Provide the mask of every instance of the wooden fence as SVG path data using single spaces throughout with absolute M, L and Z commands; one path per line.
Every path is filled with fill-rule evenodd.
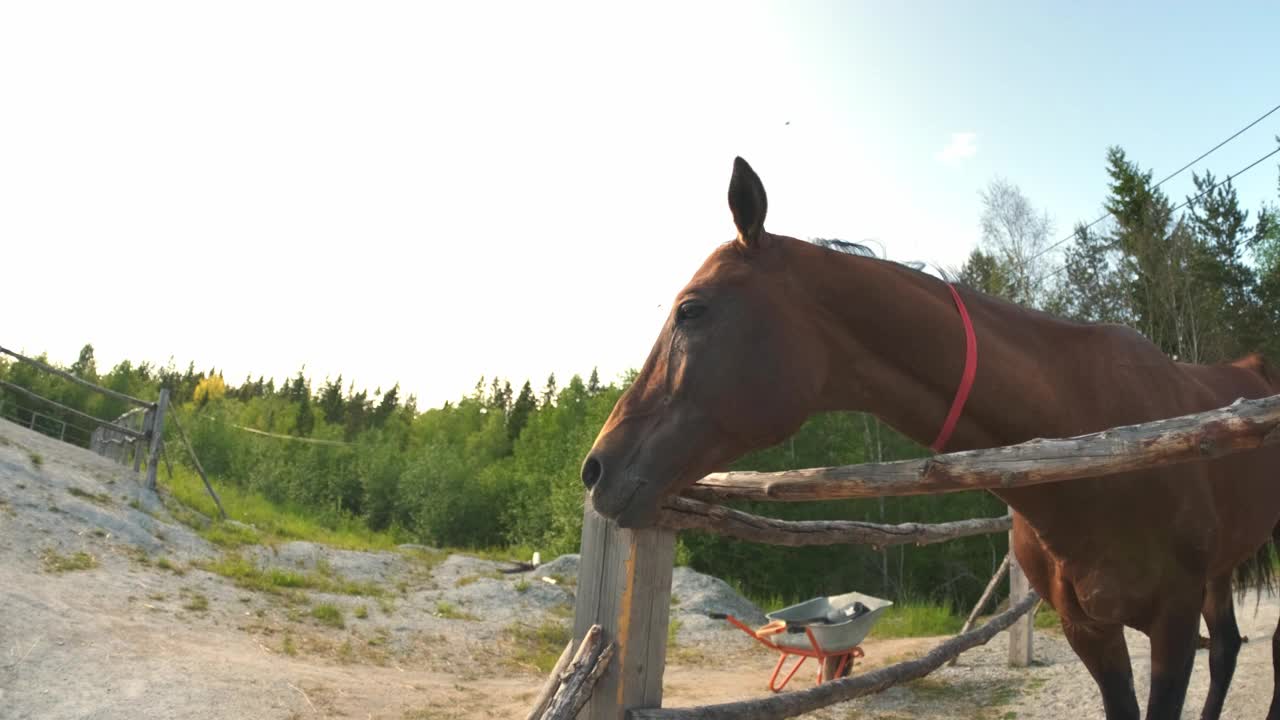
M 1011 628 L 1010 656 L 1015 665 L 1030 662 L 1032 618 L 1026 613 L 1039 601 L 1014 563 L 1010 563 L 1011 607 L 976 629 L 968 629 L 937 647 L 925 657 L 799 691 L 725 705 L 663 710 L 661 704 L 676 530 L 715 532 L 750 541 L 789 545 L 930 543 L 974 534 L 1008 530 L 1008 517 L 935 524 L 878 525 L 851 521 L 786 521 L 761 517 L 704 502 L 737 499 L 787 501 L 894 496 L 1016 487 L 1117 474 L 1137 469 L 1207 460 L 1280 443 L 1280 395 L 1198 414 L 1110 430 L 1069 439 L 1037 440 L 1009 447 L 954 453 L 919 460 L 769 473 L 735 472 L 710 475 L 667 504 L 656 529 L 624 530 L 596 514 L 586 503 L 574 631 L 578 643 L 596 626 L 612 654 L 580 716 L 589 719 L 726 718 L 769 720 L 788 717 L 878 691 L 928 674 L 967 649 L 986 642 L 1003 629 Z
M 135 472 L 141 472 L 145 460 L 147 488 L 154 490 L 156 486 L 158 463 L 163 447 L 163 436 L 165 417 L 169 402 L 169 390 L 161 389 L 157 401 L 144 400 L 96 384 L 1 346 L 0 354 L 7 355 L 22 363 L 63 379 L 102 395 L 137 406 L 114 421 L 104 420 L 44 397 L 26 388 L 0 380 L 0 388 L 44 406 L 56 409 L 61 414 L 77 418 L 89 424 L 93 429 L 89 431 L 88 446 L 94 452 L 126 465 L 132 463 Z M 65 441 L 66 421 L 32 410 L 30 428 L 35 429 L 37 414 L 63 424 L 58 438 Z M 4 402 L 0 399 L 0 412 Z

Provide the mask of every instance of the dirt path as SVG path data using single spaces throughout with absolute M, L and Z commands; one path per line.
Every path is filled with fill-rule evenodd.
M 388 589 L 385 598 L 311 591 L 290 596 L 244 589 L 225 577 L 195 567 L 223 555 L 190 530 L 169 520 L 162 506 L 139 488 L 131 471 L 0 420 L 0 719 L 355 718 L 489 720 L 522 716 L 543 676 L 514 662 L 520 643 L 507 632 L 513 623 L 563 620 L 573 594 L 566 587 L 498 578 L 494 563 L 454 555 L 427 568 L 396 554 L 331 551 L 300 543 L 265 551 L 259 560 L 303 572 L 326 571 Z M 971 718 L 989 720 L 1103 717 L 1092 681 L 1058 634 L 1037 635 L 1036 666 L 1020 672 L 1006 668 L 1004 636 L 963 656 L 960 664 L 916 683 L 811 715 L 831 719 Z M 761 696 L 774 659 L 739 632 L 715 632 L 710 649 L 683 643 L 674 648 L 665 678 L 666 706 L 701 705 Z M 1243 650 L 1225 717 L 1263 717 L 1271 697 L 1270 637 L 1280 613 L 1276 600 L 1265 597 L 1255 614 L 1252 600 L 1240 610 L 1242 632 L 1252 639 Z M 869 641 L 860 671 L 925 652 L 937 639 Z M 1184 717 L 1197 717 L 1207 686 L 1207 652 L 1201 651 Z M 1130 633 L 1139 696 L 1145 698 L 1150 651 L 1144 637 Z M 322 604 L 334 605 L 345 619 L 341 628 L 326 624 L 312 614 Z M 55 565 L 85 559 L 94 567 L 59 571 Z M 808 667 L 795 678 L 792 688 L 805 688 L 813 678 Z M 457 605 L 463 617 L 442 617 L 443 604 Z

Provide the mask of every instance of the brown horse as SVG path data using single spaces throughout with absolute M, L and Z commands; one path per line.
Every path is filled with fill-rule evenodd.
M 715 250 L 682 291 L 636 381 L 614 407 L 582 469 L 595 510 L 628 528 L 652 525 L 663 499 L 752 450 L 779 443 L 815 411 L 869 411 L 922 444 L 932 441 L 947 415 L 964 369 L 967 337 L 948 284 L 898 264 L 843 253 L 764 231 L 767 197 L 757 174 L 740 158 L 736 159 L 728 196 L 738 238 Z M 1061 615 L 1066 637 L 1100 688 L 1108 720 L 1140 717 L 1123 627 L 1130 626 L 1150 636 L 1153 660 L 1147 718 L 1179 718 L 1194 660 L 1201 614 L 1209 627 L 1211 685 L 1202 718 L 1219 717 L 1240 646 L 1231 593 L 1233 569 L 1270 570 L 1257 559 L 1280 521 L 1279 456 L 1273 448 L 1192 465 L 994 492 L 1014 510 L 1013 551 L 1035 588 Z M 1264 397 L 1278 392 L 1258 355 L 1218 367 L 1175 363 L 1133 329 L 1073 323 L 961 288 L 976 331 L 979 361 L 971 394 L 946 450 L 998 447 L 1040 437 L 1064 437 L 1222 407 L 1241 397 Z M 1280 703 L 1274 694 L 1269 719 L 1280 720 Z M 1280 661 L 1279 633 L 1272 658 Z

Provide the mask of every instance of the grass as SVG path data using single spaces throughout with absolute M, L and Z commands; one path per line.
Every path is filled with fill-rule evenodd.
M 194 593 L 182 607 L 188 611 L 203 612 L 208 611 L 209 605 L 209 599 L 204 595 L 200 593 Z
M 313 541 L 337 548 L 356 550 L 393 550 L 403 539 L 395 537 L 390 533 L 371 530 L 360 520 L 346 519 L 325 523 L 304 510 L 275 503 L 260 494 L 214 478 L 216 488 L 229 517 L 253 527 L 249 529 L 217 521 L 204 528 L 188 521 L 202 536 L 223 547 L 232 548 L 247 544 L 272 543 L 295 540 Z M 218 517 L 218 510 L 197 474 L 185 466 L 175 465 L 173 478 L 167 484 L 172 496 L 183 504 L 209 517 Z
M 925 637 L 951 635 L 957 634 L 963 624 L 963 617 L 956 614 L 950 605 L 937 605 L 919 601 L 907 600 L 894 605 L 883 613 L 871 632 L 875 638 Z
M 107 493 L 94 493 L 88 492 L 76 487 L 69 487 L 68 491 L 71 495 L 88 501 L 101 506 L 109 506 L 113 504 L 113 500 Z
M 524 579 L 520 579 L 515 583 L 513 587 L 516 592 L 520 594 L 526 593 L 530 589 L 530 584 L 528 580 Z
M 572 638 L 570 623 L 548 619 L 536 626 L 517 624 L 507 628 L 504 634 L 514 647 L 512 653 L 507 656 L 512 664 L 522 667 L 533 667 L 543 674 L 550 672 L 562 653 L 565 646 Z
M 314 607 L 311 611 L 311 616 L 322 624 L 331 627 L 340 629 L 345 628 L 345 624 L 344 617 L 340 608 L 335 605 L 328 603 L 322 603 Z
M 30 463 L 34 468 L 39 469 L 43 466 L 43 458 L 38 452 L 31 451 L 28 455 Z
M 1041 630 L 1061 630 L 1061 621 L 1060 617 L 1055 610 L 1046 603 L 1041 605 L 1034 619 L 1034 628 Z
M 181 576 L 185 574 L 186 570 L 180 566 L 174 563 L 165 557 L 161 557 L 155 561 L 155 566 L 161 569 L 168 570 L 176 575 Z
M 474 583 L 482 579 L 503 579 L 503 574 L 495 570 L 487 573 L 470 575 L 460 578 L 456 583 L 456 587 L 464 587 Z
M 353 614 L 355 618 L 362 619 L 368 619 L 368 609 L 366 605 L 359 605 L 354 609 Z
M 514 546 L 489 548 L 481 549 L 460 551 L 478 558 L 498 562 L 516 562 L 527 561 L 532 557 L 533 548 L 529 546 L 516 545 Z
M 446 601 L 439 601 L 436 606 L 434 614 L 438 617 L 449 619 L 475 621 L 480 619 L 473 614 L 459 608 L 453 604 Z
M 558 585 L 569 588 L 574 588 L 577 584 L 577 576 L 568 577 L 558 574 L 553 574 L 548 576 L 551 579 Z
M 74 553 L 70 555 L 64 555 L 52 549 L 47 549 L 42 554 L 43 567 L 47 572 L 56 573 L 61 573 L 80 570 L 88 570 L 98 566 L 98 562 L 95 557 L 83 551 Z
M 232 580 L 238 587 L 287 596 L 294 591 L 306 589 L 335 594 L 356 595 L 379 597 L 385 593 L 377 584 L 356 582 L 333 575 L 326 575 L 315 572 L 298 572 L 276 568 L 260 568 L 252 561 L 234 553 L 227 553 L 216 561 L 199 563 L 197 567 Z

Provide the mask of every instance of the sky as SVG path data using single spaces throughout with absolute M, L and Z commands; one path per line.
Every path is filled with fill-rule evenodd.
M 342 377 L 370 390 L 398 383 L 425 408 L 465 395 L 483 374 L 541 386 L 547 376 L 599 371 L 606 380 L 642 363 L 675 295 L 708 253 L 734 235 L 725 195 L 734 155 L 748 159 L 769 193 L 768 230 L 786 235 L 874 241 L 890 258 L 957 267 L 979 240 L 980 189 L 997 176 L 1010 180 L 1054 220 L 1058 237 L 1098 215 L 1106 191 L 1105 152 L 1113 144 L 1161 178 L 1280 102 L 1280 59 L 1274 43 L 1280 4 L 975 2 L 483 3 L 208 2 L 4 3 L 0 15 L 0 344 L 68 363 L 90 342 L 103 369 L 123 359 L 220 369 L 231 383 L 248 375 Z M 1279 111 L 1196 167 L 1225 176 L 1275 148 Z M 1277 164 L 1269 161 L 1235 181 L 1246 208 L 1277 199 Z M 1164 186 L 1176 200 L 1191 192 L 1190 171 Z

